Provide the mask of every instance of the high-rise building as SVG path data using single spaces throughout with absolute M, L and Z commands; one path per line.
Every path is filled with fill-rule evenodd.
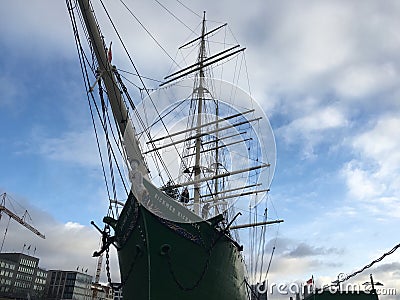
M 43 299 L 45 294 L 45 288 L 47 280 L 47 271 L 38 267 L 39 259 L 35 257 L 21 253 L 0 253 L 0 297 L 6 297 L 16 299 Z
M 46 291 L 46 299 L 51 300 L 77 299 L 78 300 L 91 300 L 92 296 L 91 288 L 92 278 L 90 275 L 76 271 L 52 270 L 48 270 L 48 281 Z

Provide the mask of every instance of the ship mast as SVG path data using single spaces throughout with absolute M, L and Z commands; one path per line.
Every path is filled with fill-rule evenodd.
M 196 183 L 194 185 L 194 211 L 198 216 L 200 212 L 200 189 L 201 183 L 197 182 L 200 178 L 201 170 L 200 162 L 201 140 L 201 131 L 203 107 L 204 97 L 204 69 L 203 62 L 206 56 L 205 41 L 205 11 L 203 17 L 201 39 L 198 62 L 199 62 L 199 85 L 197 89 L 198 94 L 197 127 L 196 133 L 197 137 L 195 143 L 195 158 L 194 175 Z

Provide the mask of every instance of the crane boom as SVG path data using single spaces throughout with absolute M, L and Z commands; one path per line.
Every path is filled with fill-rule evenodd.
M 14 213 L 3 205 L 1 203 L 0 208 L 0 216 L 2 212 L 4 212 L 9 216 L 31 231 L 40 237 L 44 239 L 45 239 L 45 236 L 32 226 L 26 222 L 21 218 Z M 5 199 L 6 193 L 4 193 L 3 196 L 3 200 Z
M 103 253 L 101 253 L 99 257 L 98 257 L 96 273 L 95 278 L 95 283 L 98 284 L 100 279 L 100 277 L 102 266 L 103 257 Z

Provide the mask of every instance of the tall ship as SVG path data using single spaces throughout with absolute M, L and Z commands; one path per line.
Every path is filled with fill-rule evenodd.
M 236 44 L 212 43 L 211 39 L 227 27 L 225 23 L 208 31 L 206 13 L 201 17 L 198 35 L 180 47 L 195 56 L 185 56 L 186 65 L 166 76 L 155 90 L 145 85 L 128 51 L 127 60 L 133 70 L 126 73 L 112 64 L 114 49 L 127 49 L 121 40 L 118 46 L 113 45 L 102 33 L 90 0 L 66 0 L 70 16 L 98 147 L 109 203 L 108 211 L 102 228 L 94 224 L 102 234 L 102 247 L 94 256 L 106 255 L 107 269 L 109 271 L 109 249 L 113 246 L 117 249 L 123 298 L 136 300 L 181 299 L 230 299 L 252 299 L 253 294 L 244 256 L 249 250 L 238 240 L 238 231 L 242 228 L 268 225 L 282 220 L 241 220 L 242 212 L 254 208 L 268 193 L 275 166 L 275 143 L 271 127 L 259 104 L 246 92 L 223 78 L 222 71 L 235 81 L 245 49 Z M 141 84 L 133 97 L 130 92 L 131 82 L 125 74 L 131 74 Z M 224 66 L 232 61 L 234 67 Z M 217 51 L 213 45 L 223 46 Z M 104 3 L 100 1 L 108 16 Z

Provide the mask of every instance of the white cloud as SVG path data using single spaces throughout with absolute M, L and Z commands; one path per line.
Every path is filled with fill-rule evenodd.
M 380 118 L 372 129 L 354 138 L 352 145 L 355 150 L 359 152 L 369 160 L 371 160 L 380 167 L 376 174 L 377 177 L 384 178 L 392 177 L 393 173 L 400 170 L 400 141 L 399 139 L 400 117 L 391 115 L 382 115 Z
M 400 199 L 398 198 L 400 187 L 397 179 L 397 175 L 400 171 L 400 142 L 398 138 L 398 128 L 400 128 L 400 118 L 389 115 L 381 117 L 372 128 L 354 137 L 351 145 L 352 149 L 357 156 L 343 167 L 342 173 L 346 181 L 350 198 L 356 200 L 362 201 L 365 208 L 377 216 L 390 216 L 396 218 L 400 217 L 399 210 Z
M 23 52 L 30 55 L 34 61 L 38 62 L 39 57 L 40 61 L 48 59 L 48 54 L 67 55 L 74 49 L 73 36 L 66 6 L 64 1 L 60 2 L 52 1 L 39 1 L 33 4 L 28 4 L 24 1 L 16 0 L 6 4 L 0 12 L 0 31 L 3 38 L 7 45 L 16 43 L 21 45 L 17 52 Z
M 95 167 L 99 166 L 99 158 L 95 144 L 95 138 L 91 129 L 90 131 L 74 132 L 68 132 L 58 138 L 48 138 L 40 137 L 38 141 L 34 144 L 40 145 L 38 150 L 40 154 L 47 158 L 64 162 L 74 163 L 83 166 L 91 167 L 95 166 Z
M 342 73 L 337 75 L 336 82 L 336 90 L 342 97 L 349 98 L 356 98 L 374 95 L 378 93 L 395 87 L 397 83 L 399 74 L 396 70 L 394 65 L 390 63 L 383 63 L 385 64 L 371 65 L 351 65 L 342 69 Z
M 374 177 L 374 172 L 371 170 L 366 170 L 361 167 L 354 161 L 347 164 L 343 170 L 343 174 L 345 175 L 350 195 L 362 200 L 365 199 L 370 199 L 379 195 L 384 191 L 384 187 Z
M 72 231 L 74 230 L 79 231 L 86 227 L 85 226 L 78 223 L 69 221 L 65 224 L 65 228 Z
M 291 125 L 292 126 L 306 135 L 310 133 L 323 131 L 327 129 L 331 129 L 338 128 L 346 126 L 346 120 L 344 114 L 338 108 L 332 107 L 325 107 L 313 111 L 309 114 L 302 117 L 293 121 Z
M 301 103 L 304 105 L 297 104 L 296 116 L 289 124 L 282 127 L 277 130 L 278 138 L 282 138 L 289 144 L 295 144 L 299 143 L 303 148 L 303 156 L 306 158 L 313 157 L 315 154 L 314 148 L 325 139 L 328 132 L 346 127 L 348 123 L 345 110 L 335 105 L 326 106 L 324 107 L 319 105 L 315 99 L 309 99 Z
M 298 75 L 307 76 L 320 73 L 331 69 L 343 63 L 351 54 L 351 44 L 349 40 L 348 28 L 351 22 L 352 13 L 350 7 L 339 2 L 315 2 L 313 6 L 305 7 L 303 2 L 290 5 L 290 10 L 285 15 L 286 21 L 282 23 L 282 38 L 286 39 L 289 44 L 285 51 L 293 61 L 292 62 L 298 72 Z

